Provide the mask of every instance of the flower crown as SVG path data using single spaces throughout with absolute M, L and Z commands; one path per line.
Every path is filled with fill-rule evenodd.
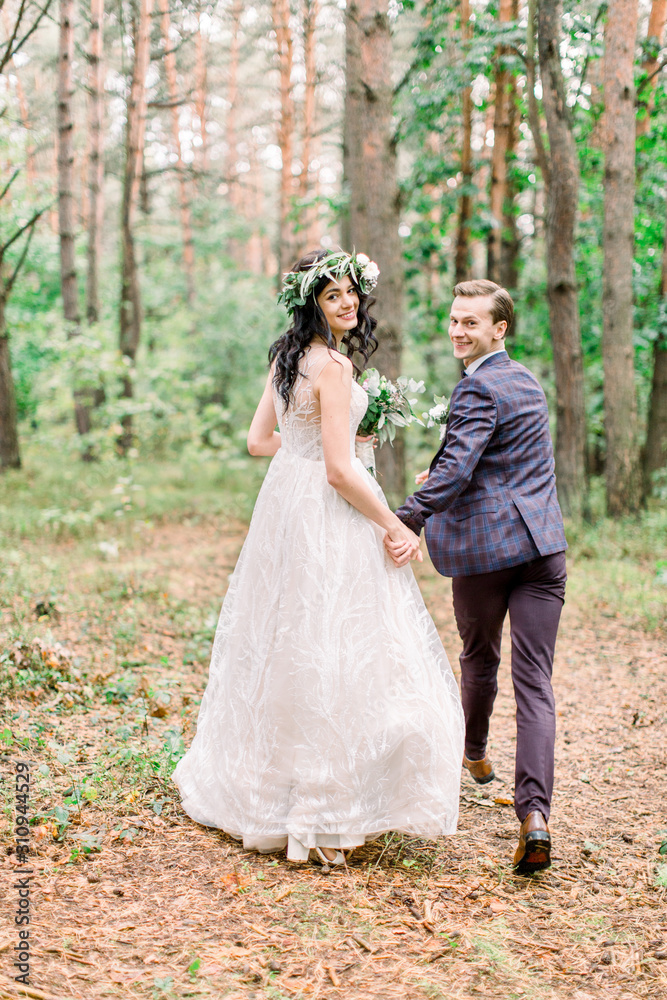
M 278 302 L 283 302 L 289 314 L 293 314 L 296 308 L 306 305 L 308 294 L 312 294 L 320 278 L 328 277 L 330 281 L 336 281 L 348 274 L 365 295 L 376 286 L 380 271 L 378 265 L 363 254 L 354 252 L 349 254 L 341 250 L 331 250 L 323 258 L 315 261 L 305 270 L 287 272 L 283 277 L 282 287 L 278 297 Z

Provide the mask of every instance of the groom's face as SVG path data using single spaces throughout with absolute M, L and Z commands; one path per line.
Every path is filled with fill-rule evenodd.
M 474 360 L 504 347 L 504 338 L 507 324 L 504 320 L 494 323 L 492 317 L 492 296 L 457 296 L 454 300 L 450 313 L 449 335 L 454 349 L 454 355 L 466 367 Z

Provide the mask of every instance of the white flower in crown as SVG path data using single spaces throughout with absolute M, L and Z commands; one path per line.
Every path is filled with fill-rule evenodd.
M 369 288 L 374 288 L 378 280 L 380 272 L 378 265 L 374 261 L 369 261 L 363 268 L 362 273 L 362 277 L 365 285 Z
M 359 287 L 362 293 L 366 294 L 376 286 L 380 271 L 379 266 L 364 254 L 349 254 L 340 249 L 328 251 L 325 256 L 312 262 L 305 270 L 291 271 L 283 275 L 282 287 L 277 300 L 283 303 L 291 315 L 296 308 L 304 306 L 309 295 L 313 295 L 319 279 L 325 277 L 332 281 L 338 281 L 347 273 Z

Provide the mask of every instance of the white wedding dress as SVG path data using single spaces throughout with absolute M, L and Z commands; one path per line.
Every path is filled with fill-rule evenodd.
M 189 817 L 243 840 L 243 847 L 269 853 L 288 846 L 288 857 L 305 858 L 311 847 L 352 848 L 391 830 L 432 838 L 456 830 L 464 727 L 456 680 L 410 567 L 396 568 L 385 553 L 381 529 L 342 498 L 327 481 L 322 445 L 320 409 L 311 388 L 325 364 L 336 363 L 326 347 L 310 347 L 302 361 L 293 404 L 284 415 L 281 399 L 274 393 L 282 444 L 271 463 L 257 500 L 248 534 L 224 600 L 214 642 L 208 685 L 202 699 L 195 738 L 173 774 Z M 354 436 L 368 404 L 365 390 L 353 382 L 349 429 L 354 469 L 384 502 L 381 488 L 354 455 Z

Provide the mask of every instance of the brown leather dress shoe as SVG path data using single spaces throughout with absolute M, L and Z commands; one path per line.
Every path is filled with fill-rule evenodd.
M 467 768 L 477 784 L 485 784 L 494 779 L 495 775 L 493 767 L 490 761 L 486 756 L 483 760 L 469 760 L 464 754 L 463 762 L 463 766 Z
M 525 819 L 521 825 L 518 847 L 515 854 L 513 865 L 516 872 L 520 874 L 531 874 L 549 867 L 551 863 L 550 853 L 551 845 L 551 839 L 547 824 L 542 814 L 538 811 L 532 811 Z

